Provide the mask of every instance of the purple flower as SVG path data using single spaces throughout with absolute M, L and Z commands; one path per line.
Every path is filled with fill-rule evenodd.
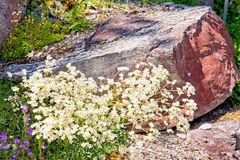
M 30 115 L 29 112 L 29 107 L 26 105 L 22 105 L 20 108 L 23 110 L 24 114 L 24 122 L 26 126 L 28 126 L 30 121 L 31 121 Z
M 0 140 L 4 142 L 5 143 L 7 143 L 7 139 L 8 139 L 7 135 L 6 135 L 2 132 L 0 132 Z
M 22 105 L 20 108 L 26 113 L 28 113 L 29 109 L 27 105 Z
M 19 144 L 20 143 L 20 139 L 16 139 L 18 138 L 14 139 L 14 144 Z
M 28 146 L 26 144 L 22 143 L 21 145 L 20 143 L 20 147 L 25 150 L 27 151 L 28 150 Z
M 27 121 L 30 122 L 31 121 L 30 114 L 28 114 L 27 117 Z
M 33 154 L 29 148 L 27 150 L 27 154 L 30 156 Z
M 28 145 L 29 143 L 29 141 L 27 140 L 23 140 L 23 144 Z
M 19 151 L 16 151 L 14 152 L 12 157 L 15 158 L 19 155 Z
M 24 116 L 24 122 L 26 126 L 28 126 L 30 121 L 31 121 L 30 114 L 29 113 L 25 113 Z
M 18 157 L 19 153 L 19 151 L 15 151 L 12 156 L 12 157 L 8 159 L 10 160 L 14 160 Z
M 43 142 L 41 146 L 42 149 L 46 149 L 46 146 L 44 142 Z
M 8 148 L 8 144 L 2 144 L 0 147 L 0 149 L 6 150 Z
M 20 145 L 21 148 L 27 151 L 28 151 L 29 147 L 28 148 L 29 142 L 28 140 L 23 140 L 23 141 Z
M 26 135 L 32 136 L 33 129 L 31 128 L 27 128 L 26 133 L 28 134 Z

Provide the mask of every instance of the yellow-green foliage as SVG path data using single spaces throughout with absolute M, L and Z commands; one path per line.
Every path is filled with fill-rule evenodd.
M 36 50 L 44 46 L 52 44 L 64 39 L 65 35 L 83 30 L 83 28 L 90 27 L 90 23 L 84 21 L 84 16 L 81 17 L 82 10 L 86 9 L 80 1 L 70 0 L 64 1 L 63 6 L 63 10 L 61 11 L 57 8 L 54 0 L 50 1 L 35 1 L 31 2 L 27 11 L 28 16 L 26 16 L 22 22 L 18 24 L 12 32 L 11 32 L 8 40 L 4 41 L 3 45 L 3 49 L 0 54 L 0 59 L 6 62 L 8 61 L 12 61 L 23 58 L 25 56 L 32 50 Z M 51 13 L 55 13 L 59 15 L 52 19 L 49 18 Z
M 239 11 L 240 6 L 240 2 L 239 0 L 235 0 L 230 3 L 229 8 L 227 23 L 227 26 L 230 34 L 233 40 L 234 44 L 235 53 L 234 54 L 236 64 L 239 70 L 240 68 L 240 32 L 240 9 Z M 232 94 L 231 99 L 234 102 L 240 103 L 240 83 L 238 83 L 235 87 Z
M 32 16 L 27 16 L 10 34 L 9 39 L 4 42 L 3 45 L 3 49 L 0 55 L 0 58 L 4 61 L 10 61 L 22 58 L 23 57 L 29 53 L 30 51 L 38 49 L 46 45 L 48 45 L 54 43 L 63 39 L 65 35 L 64 34 L 60 32 L 60 26 L 56 24 L 54 26 L 52 22 L 46 20 L 42 20 L 35 18 Z
M 240 120 L 240 110 L 237 110 L 237 111 L 230 113 L 229 112 L 225 114 L 221 117 L 220 116 L 220 120 Z

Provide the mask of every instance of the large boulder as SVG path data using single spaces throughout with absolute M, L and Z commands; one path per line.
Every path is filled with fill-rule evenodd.
M 8 36 L 10 31 L 13 29 L 15 23 L 16 24 L 25 14 L 28 0 L 0 0 L 0 48 L 1 50 L 1 45 L 4 40 L 7 39 Z
M 69 53 L 60 58 L 57 64 L 54 68 L 56 71 L 64 68 L 67 63 L 71 63 L 88 76 L 96 77 L 101 76 L 113 77 L 118 66 L 126 66 L 130 67 L 139 62 L 144 61 L 162 65 L 170 71 L 172 78 L 176 79 L 180 82 L 189 82 L 195 86 L 197 94 L 193 97 L 199 107 L 195 114 L 195 118 L 204 114 L 215 108 L 230 96 L 232 90 L 238 79 L 238 75 L 233 56 L 233 45 L 229 34 L 223 22 L 210 7 L 188 7 L 170 4 L 166 4 L 161 6 L 147 8 L 143 11 L 138 13 L 128 13 L 118 12 L 101 25 L 98 28 L 90 37 L 87 37 L 76 44 Z M 44 68 L 44 62 L 40 60 L 24 64 L 14 64 L 6 66 L 2 73 L 3 77 L 7 78 L 7 72 L 11 72 L 15 80 L 21 78 L 21 69 L 28 69 L 28 74 L 32 74 L 35 70 Z M 58 57 L 57 52 L 52 54 Z

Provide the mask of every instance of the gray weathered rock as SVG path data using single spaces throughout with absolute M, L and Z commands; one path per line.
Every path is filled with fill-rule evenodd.
M 145 12 L 135 14 L 125 13 L 118 13 L 114 15 L 103 24 L 99 26 L 96 32 L 91 36 L 81 41 L 67 54 L 62 58 L 58 58 L 58 62 L 54 69 L 57 71 L 63 69 L 67 63 L 71 63 L 88 76 L 96 77 L 101 76 L 113 77 L 118 66 L 126 66 L 130 67 L 137 63 L 142 61 L 156 64 L 161 64 L 170 71 L 172 78 L 176 79 L 180 82 L 190 82 L 196 87 L 196 96 L 192 98 L 198 103 L 198 109 L 195 114 L 195 118 L 200 116 L 208 112 L 216 107 L 229 97 L 234 86 L 238 79 L 238 75 L 233 58 L 233 47 L 231 39 L 225 27 L 223 22 L 214 12 L 210 7 L 195 7 L 191 8 L 179 5 L 166 4 L 161 6 L 147 8 Z M 7 72 L 13 73 L 13 79 L 18 80 L 21 76 L 21 69 L 27 69 L 29 75 L 33 73 L 36 69 L 44 69 L 44 62 L 40 60 L 25 64 L 13 64 L 6 67 L 3 72 L 3 77 L 7 78 Z M 60 57 L 53 52 L 54 57 Z
M 236 121 L 224 121 L 220 122 L 212 123 L 212 128 L 208 130 L 203 130 L 197 127 L 189 132 L 187 136 L 187 141 L 193 146 L 197 146 L 201 148 L 204 148 L 210 155 L 218 157 L 225 157 L 222 159 L 232 159 L 235 155 L 240 152 L 235 152 L 235 148 L 238 142 L 236 139 L 235 135 L 240 126 L 240 121 L 238 120 L 234 120 Z
M 240 150 L 240 129 L 238 128 L 238 130 L 236 131 L 236 133 L 235 133 L 235 138 L 236 138 L 236 147 L 235 148 L 236 150 Z M 239 126 L 240 127 L 240 126 Z
M 9 33 L 12 29 L 14 27 L 14 23 L 17 23 L 25 14 L 28 0 L 0 0 L 0 47 L 1 49 L 1 45 L 4 40 L 7 39 Z
M 236 140 L 234 136 L 233 136 L 238 129 L 240 124 L 239 120 L 234 121 L 210 122 L 207 123 L 212 123 L 212 128 L 205 130 L 201 129 L 198 125 L 188 132 L 185 139 L 183 139 L 174 134 L 168 134 L 164 133 L 160 135 L 155 141 L 146 141 L 142 149 L 141 158 L 145 160 L 240 160 L 240 152 L 235 150 Z M 139 135 L 138 139 L 141 140 L 143 136 Z
M 199 5 L 212 6 L 214 5 L 214 0 L 198 0 L 198 3 Z

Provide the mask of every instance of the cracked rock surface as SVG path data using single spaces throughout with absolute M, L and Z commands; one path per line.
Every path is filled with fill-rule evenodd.
M 28 1 L 26 0 L 20 0 L 22 1 L 16 0 L 0 0 L 0 50 L 1 48 L 2 43 L 6 38 L 7 40 L 8 35 L 13 28 L 15 23 L 21 19 L 25 14 L 27 6 Z

